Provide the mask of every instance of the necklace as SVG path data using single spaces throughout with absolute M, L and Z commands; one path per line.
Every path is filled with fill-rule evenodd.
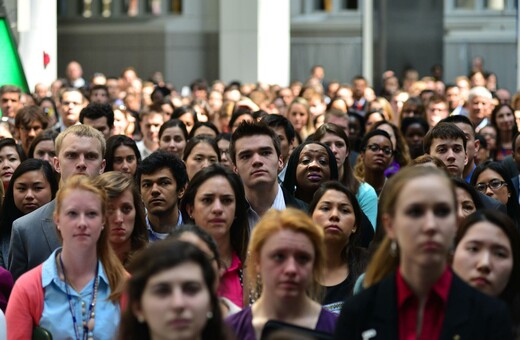
M 95 324 L 94 317 L 95 319 L 95 307 L 97 295 L 99 280 L 98 276 L 99 266 L 99 262 L 97 262 L 95 275 L 92 288 L 92 295 L 91 302 L 89 306 L 89 310 L 87 315 L 88 319 L 86 321 L 84 315 L 86 310 L 84 301 L 81 302 L 82 306 L 82 317 L 83 335 L 82 339 L 94 340 L 94 336 L 93 331 Z M 75 335 L 76 339 L 81 340 L 80 339 L 77 321 L 74 311 L 72 300 L 72 297 L 69 290 L 68 283 L 65 270 L 62 259 L 61 254 L 59 256 L 60 265 L 63 273 L 68 301 L 69 303 L 69 310 L 71 314 L 72 318 Z

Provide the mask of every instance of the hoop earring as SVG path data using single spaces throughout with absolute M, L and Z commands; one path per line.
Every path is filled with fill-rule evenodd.
M 398 249 L 397 242 L 394 240 L 392 240 L 390 246 L 390 255 L 393 257 L 397 257 L 397 253 Z

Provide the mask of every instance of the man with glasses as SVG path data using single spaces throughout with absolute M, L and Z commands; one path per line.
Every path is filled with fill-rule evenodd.
M 15 117 L 15 127 L 18 133 L 20 143 L 25 154 L 28 155 L 29 148 L 32 142 L 39 132 L 47 128 L 49 122 L 48 118 L 40 107 L 36 106 L 26 106 L 18 111 Z
M 371 185 L 379 196 L 385 184 L 387 179 L 384 173 L 392 161 L 393 157 L 393 147 L 390 136 L 386 131 L 380 130 L 374 130 L 367 133 L 363 138 L 360 145 L 360 154 L 359 156 L 362 162 L 360 167 L 356 167 L 356 173 L 360 173 L 360 169 L 364 168 L 364 181 Z
M 59 110 L 61 120 L 60 123 L 60 131 L 63 131 L 67 128 L 71 126 L 79 123 L 79 118 L 81 110 L 87 105 L 86 100 L 84 96 L 80 90 L 75 88 L 66 88 L 62 93 L 60 97 L 60 101 Z

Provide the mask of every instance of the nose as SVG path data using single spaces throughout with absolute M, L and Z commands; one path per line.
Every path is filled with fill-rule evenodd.
M 84 155 L 80 155 L 78 158 L 78 160 L 77 167 L 80 168 L 85 168 L 86 166 L 85 161 L 85 157 Z
M 259 154 L 257 153 L 255 153 L 252 157 L 252 165 L 255 166 L 261 166 L 262 164 L 261 158 Z
M 212 207 L 212 211 L 216 213 L 218 213 L 222 212 L 222 207 L 223 209 L 222 202 L 221 203 L 220 199 L 216 199 L 213 204 Z
M 455 158 L 455 155 L 452 149 L 450 149 L 452 148 L 448 149 L 447 154 L 447 159 L 452 160 Z
M 210 163 L 209 159 L 205 159 L 202 163 L 202 168 L 208 167 L 208 166 L 212 164 Z
M 151 190 L 152 195 L 156 196 L 160 193 L 158 184 L 157 183 L 153 183 Z
M 114 219 L 115 223 L 121 223 L 123 220 L 123 215 L 120 209 L 116 209 L 114 212 Z
M 123 161 L 122 165 L 122 169 L 126 171 L 127 170 L 129 169 L 129 164 L 126 160 L 124 161 Z
M 185 305 L 185 298 L 181 288 L 174 288 L 171 297 L 171 306 L 175 309 L 183 309 Z
M 26 194 L 25 197 L 26 200 L 33 200 L 34 198 L 34 193 L 32 189 L 28 189 Z
M 51 159 L 48 153 L 45 153 L 43 156 L 42 160 L 49 161 L 47 162 L 51 163 Z
M 33 137 L 37 136 L 36 135 L 36 129 L 32 128 L 30 128 L 28 132 L 28 136 Z
M 337 207 L 336 207 L 332 209 L 331 208 L 329 220 L 334 221 L 339 221 L 339 211 Z
M 482 251 L 479 257 L 478 264 L 477 262 L 477 267 L 478 271 L 487 273 L 488 272 L 490 271 L 491 266 L 490 255 L 489 251 Z
M 430 235 L 435 233 L 435 232 L 437 228 L 437 220 L 433 211 L 429 210 L 425 215 L 425 219 L 424 224 L 425 232 Z

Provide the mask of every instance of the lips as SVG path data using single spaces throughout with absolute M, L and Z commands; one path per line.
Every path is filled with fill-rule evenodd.
M 126 234 L 126 229 L 125 229 L 121 227 L 118 227 L 111 229 L 111 234 L 122 235 Z
M 426 241 L 421 244 L 421 249 L 425 250 L 426 251 L 432 251 L 436 252 L 442 249 L 442 247 L 440 243 L 433 241 Z
M 479 287 L 490 286 L 491 284 L 491 282 L 487 279 L 483 277 L 477 277 L 470 279 L 470 281 L 474 286 Z
M 153 205 L 156 205 L 164 203 L 164 200 L 159 198 L 156 198 L 149 201 L 149 203 Z
M 9 171 L 3 173 L 2 174 L 1 176 L 4 177 L 12 177 L 13 172 Z
M 34 210 L 38 208 L 39 206 L 37 204 L 33 203 L 28 203 L 23 205 L 25 209 L 30 210 Z
M 341 233 L 342 231 L 342 230 L 339 226 L 335 225 L 328 225 L 330 226 L 325 226 L 325 228 L 324 228 L 326 232 L 335 233 Z
M 258 176 L 262 175 L 267 174 L 267 171 L 262 169 L 263 170 L 256 170 L 252 172 L 251 173 L 252 176 Z
M 183 318 L 178 318 L 180 319 L 175 319 L 170 321 L 169 323 L 173 328 L 177 329 L 186 328 L 190 326 L 191 324 L 191 320 Z
M 80 233 L 72 235 L 77 238 L 90 237 L 90 235 L 86 233 Z
M 319 173 L 309 173 L 307 176 L 308 179 L 312 182 L 317 182 L 321 181 L 322 177 L 323 176 Z
M 224 224 L 226 223 L 225 219 L 219 218 L 213 218 L 215 219 L 210 219 L 208 222 L 211 224 Z
M 294 289 L 299 287 L 298 283 L 294 281 L 283 281 L 278 284 L 283 288 L 290 289 Z

